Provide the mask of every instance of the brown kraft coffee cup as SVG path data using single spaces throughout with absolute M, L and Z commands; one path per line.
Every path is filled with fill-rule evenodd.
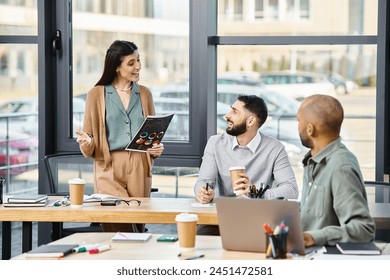
M 234 166 L 236 167 L 231 167 L 229 170 L 231 177 L 232 182 L 232 186 L 233 190 L 236 195 L 240 195 L 241 194 L 241 190 L 235 190 L 236 186 L 235 182 L 240 178 L 241 178 L 240 173 L 245 173 L 246 171 L 246 170 L 245 166 Z
M 181 249 L 190 249 L 195 248 L 196 233 L 196 229 L 198 218 L 199 217 L 195 214 L 183 213 L 177 215 L 175 220 L 176 220 L 178 236 L 179 240 L 179 245 Z
M 69 186 L 70 202 L 71 207 L 82 207 L 83 203 L 84 192 L 85 184 L 85 180 L 80 178 L 73 178 L 68 181 Z

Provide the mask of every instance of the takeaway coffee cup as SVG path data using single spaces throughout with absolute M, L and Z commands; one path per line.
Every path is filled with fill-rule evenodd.
M 195 246 L 196 234 L 196 229 L 198 218 L 199 217 L 195 214 L 185 213 L 181 213 L 176 216 L 177 232 L 178 232 L 179 244 L 181 252 L 194 250 Z
M 245 166 L 234 166 L 236 167 L 231 167 L 229 170 L 231 177 L 233 190 L 235 190 L 236 186 L 235 181 L 239 179 L 242 176 L 238 175 L 241 173 L 245 173 L 246 171 L 246 170 Z M 237 190 L 233 192 L 237 195 L 241 195 L 243 191 Z
M 68 181 L 69 186 L 70 202 L 71 207 L 82 207 L 83 203 L 84 190 L 85 186 L 85 180 L 80 178 L 73 178 Z

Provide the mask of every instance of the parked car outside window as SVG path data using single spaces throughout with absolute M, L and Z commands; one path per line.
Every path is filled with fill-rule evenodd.
M 336 93 L 340 95 L 350 94 L 351 93 L 356 89 L 358 88 L 358 85 L 354 81 L 346 79 L 340 75 L 336 73 L 332 73 L 328 75 L 327 76 L 328 80 L 334 85 Z
M 6 129 L 8 120 L 8 127 L 15 131 L 29 134 L 34 136 L 38 136 L 38 98 L 33 98 L 28 97 L 24 98 L 21 98 L 10 100 L 0 104 L 0 128 Z M 73 100 L 73 126 L 74 130 L 77 128 L 81 128 L 83 122 L 85 106 L 85 102 L 82 98 L 74 97 Z
M 267 72 L 261 73 L 261 79 L 269 90 L 275 91 L 287 97 L 293 98 L 300 101 L 309 96 L 315 94 L 324 94 L 334 96 L 336 96 L 335 87 L 324 75 L 320 75 L 316 73 L 305 72 L 287 71 L 282 71 L 278 72 Z
M 7 131 L 3 129 L 0 129 L 0 174 L 2 175 L 6 174 L 7 170 L 7 166 L 14 165 L 21 165 L 10 168 L 10 174 L 14 175 L 22 173 L 28 170 L 37 168 L 38 164 L 38 139 L 35 137 L 28 134 L 16 132 L 17 131 L 12 130 L 7 133 Z
M 275 92 L 271 92 L 261 87 L 256 87 L 240 85 L 234 85 L 218 84 L 217 87 L 217 110 L 218 114 L 217 123 L 217 133 L 225 132 L 227 124 L 223 117 L 230 109 L 230 107 L 237 99 L 239 95 L 256 95 L 262 97 L 267 105 L 269 112 L 269 117 L 260 130 L 265 134 L 283 141 L 290 156 L 297 159 L 297 165 L 299 163 L 307 149 L 302 146 L 299 138 L 297 126 L 296 116 L 300 103 L 293 99 L 286 97 Z M 176 83 L 164 86 L 150 88 L 155 98 L 156 113 L 159 110 L 158 99 L 161 98 L 170 99 L 170 102 L 188 102 L 189 89 L 187 84 L 182 84 Z M 163 113 L 172 113 L 172 111 L 166 111 Z M 181 134 L 175 129 L 175 133 Z M 186 129 L 189 129 L 187 124 Z

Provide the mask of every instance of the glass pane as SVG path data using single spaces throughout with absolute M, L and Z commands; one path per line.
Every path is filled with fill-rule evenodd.
M 0 35 L 37 35 L 37 0 L 15 1 L 17 0 L 2 0 L 0 3 Z
M 38 81 L 37 77 L 38 69 L 38 54 L 37 45 L 31 45 L 7 44 L 5 45 L 0 45 L 0 83 L 1 87 L 0 98 L 0 176 L 6 177 L 6 186 L 4 193 L 11 194 L 25 192 L 37 193 L 38 168 Z
M 158 192 L 152 193 L 152 197 L 181 197 L 194 198 L 194 186 L 196 182 L 199 170 L 199 168 L 189 167 L 175 167 L 153 166 L 153 187 L 158 187 Z
M 158 94 L 154 88 L 158 86 L 188 78 L 189 68 L 189 1 L 175 0 L 167 0 L 161 1 L 157 0 L 131 1 L 126 0 L 110 1 L 96 1 L 74 0 L 73 5 L 73 92 L 75 98 L 81 99 L 85 102 L 86 94 L 96 83 L 102 75 L 105 54 L 107 49 L 113 41 L 118 39 L 132 41 L 137 45 L 142 65 L 139 84 L 147 86 L 157 98 Z M 156 100 L 157 114 L 177 112 L 173 123 L 163 140 L 188 140 L 189 134 L 188 96 L 175 98 L 171 101 L 163 100 Z M 76 112 L 74 107 L 73 112 L 74 116 L 73 123 L 74 129 L 82 127 L 82 112 Z M 180 127 L 180 132 L 173 128 L 174 125 Z
M 351 46 L 347 45 L 331 46 L 218 46 L 218 100 L 229 105 L 233 104 L 239 94 L 255 94 L 263 97 L 268 107 L 270 116 L 260 130 L 264 133 L 277 138 L 284 142 L 296 175 L 299 185 L 302 179 L 301 161 L 307 149 L 303 147 L 300 141 L 297 128 L 296 115 L 301 100 L 307 96 L 317 93 L 328 94 L 334 96 L 339 99 L 345 109 L 345 118 L 342 130 L 343 141 L 352 152 L 358 157 L 365 180 L 375 180 L 375 128 L 376 106 L 376 46 L 368 45 Z M 219 131 L 223 130 L 221 125 Z
M 366 0 L 329 0 L 325 1 L 293 0 L 246 0 L 248 1 L 236 0 L 229 1 L 223 0 L 218 0 L 218 35 L 222 36 L 225 35 L 268 36 L 283 35 L 377 35 L 377 17 L 378 1 Z

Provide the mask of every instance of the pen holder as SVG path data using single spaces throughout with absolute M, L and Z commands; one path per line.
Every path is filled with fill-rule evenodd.
M 288 233 L 282 233 L 280 234 L 266 234 L 266 257 L 268 258 L 281 259 L 286 258 L 287 254 L 287 243 Z

